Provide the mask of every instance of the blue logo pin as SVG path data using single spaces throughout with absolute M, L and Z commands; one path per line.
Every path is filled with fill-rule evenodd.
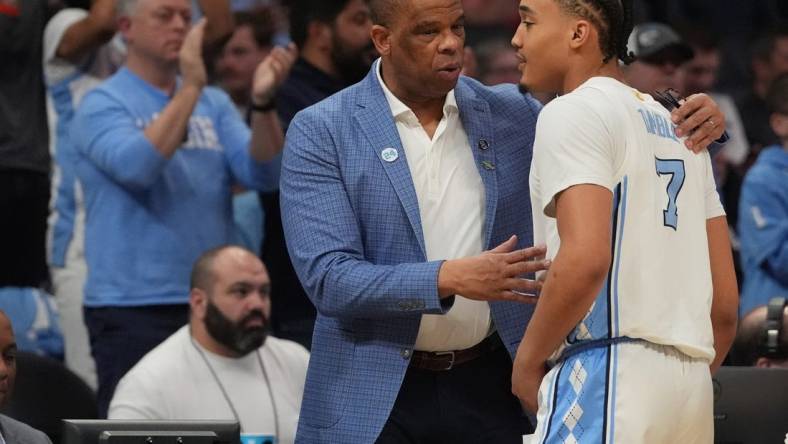
M 385 161 L 390 163 L 396 161 L 398 158 L 398 151 L 394 148 L 388 147 L 390 148 L 385 148 L 381 153 L 381 158 Z

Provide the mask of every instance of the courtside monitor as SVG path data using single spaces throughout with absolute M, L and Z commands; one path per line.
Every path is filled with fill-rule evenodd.
M 788 437 L 788 369 L 741 367 L 721 367 L 713 378 L 714 400 L 715 444 L 753 444 L 784 443 Z
M 240 427 L 237 421 L 138 421 L 116 420 L 64 420 L 63 439 L 62 444 L 240 444 Z

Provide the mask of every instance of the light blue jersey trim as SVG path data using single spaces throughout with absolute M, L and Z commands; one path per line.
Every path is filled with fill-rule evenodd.
M 618 338 L 620 328 L 619 315 L 619 274 L 621 258 L 621 250 L 623 242 L 624 227 L 626 220 L 626 211 L 628 184 L 628 177 L 624 176 L 620 204 L 620 213 L 618 227 L 617 242 L 615 260 L 615 276 L 613 292 L 613 307 L 612 314 L 614 321 L 614 334 Z M 610 369 L 610 391 L 608 403 L 610 410 L 608 417 L 609 419 L 609 427 L 608 442 L 613 442 L 615 434 L 615 408 L 617 381 L 618 344 L 611 345 L 612 361 L 612 365 Z

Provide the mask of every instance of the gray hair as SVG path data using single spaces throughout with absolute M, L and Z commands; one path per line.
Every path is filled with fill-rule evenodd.
M 138 4 L 139 0 L 117 0 L 116 7 L 116 11 L 118 16 L 128 16 L 132 15 L 135 11 Z

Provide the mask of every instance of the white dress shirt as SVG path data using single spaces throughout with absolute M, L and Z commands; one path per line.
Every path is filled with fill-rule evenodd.
M 483 228 L 485 209 L 485 191 L 482 180 L 478 172 L 468 139 L 462 123 L 453 90 L 448 92 L 443 109 L 443 116 L 432 138 L 427 134 L 414 112 L 394 95 L 384 83 L 381 74 L 381 60 L 377 64 L 377 75 L 392 112 L 405 154 L 417 196 L 428 261 L 453 259 L 477 255 L 483 251 Z M 466 349 L 479 343 L 487 336 L 490 328 L 490 310 L 487 302 L 470 300 L 458 295 L 452 307 L 445 315 L 422 315 L 420 327 L 415 346 L 415 350 L 430 351 L 445 351 Z

